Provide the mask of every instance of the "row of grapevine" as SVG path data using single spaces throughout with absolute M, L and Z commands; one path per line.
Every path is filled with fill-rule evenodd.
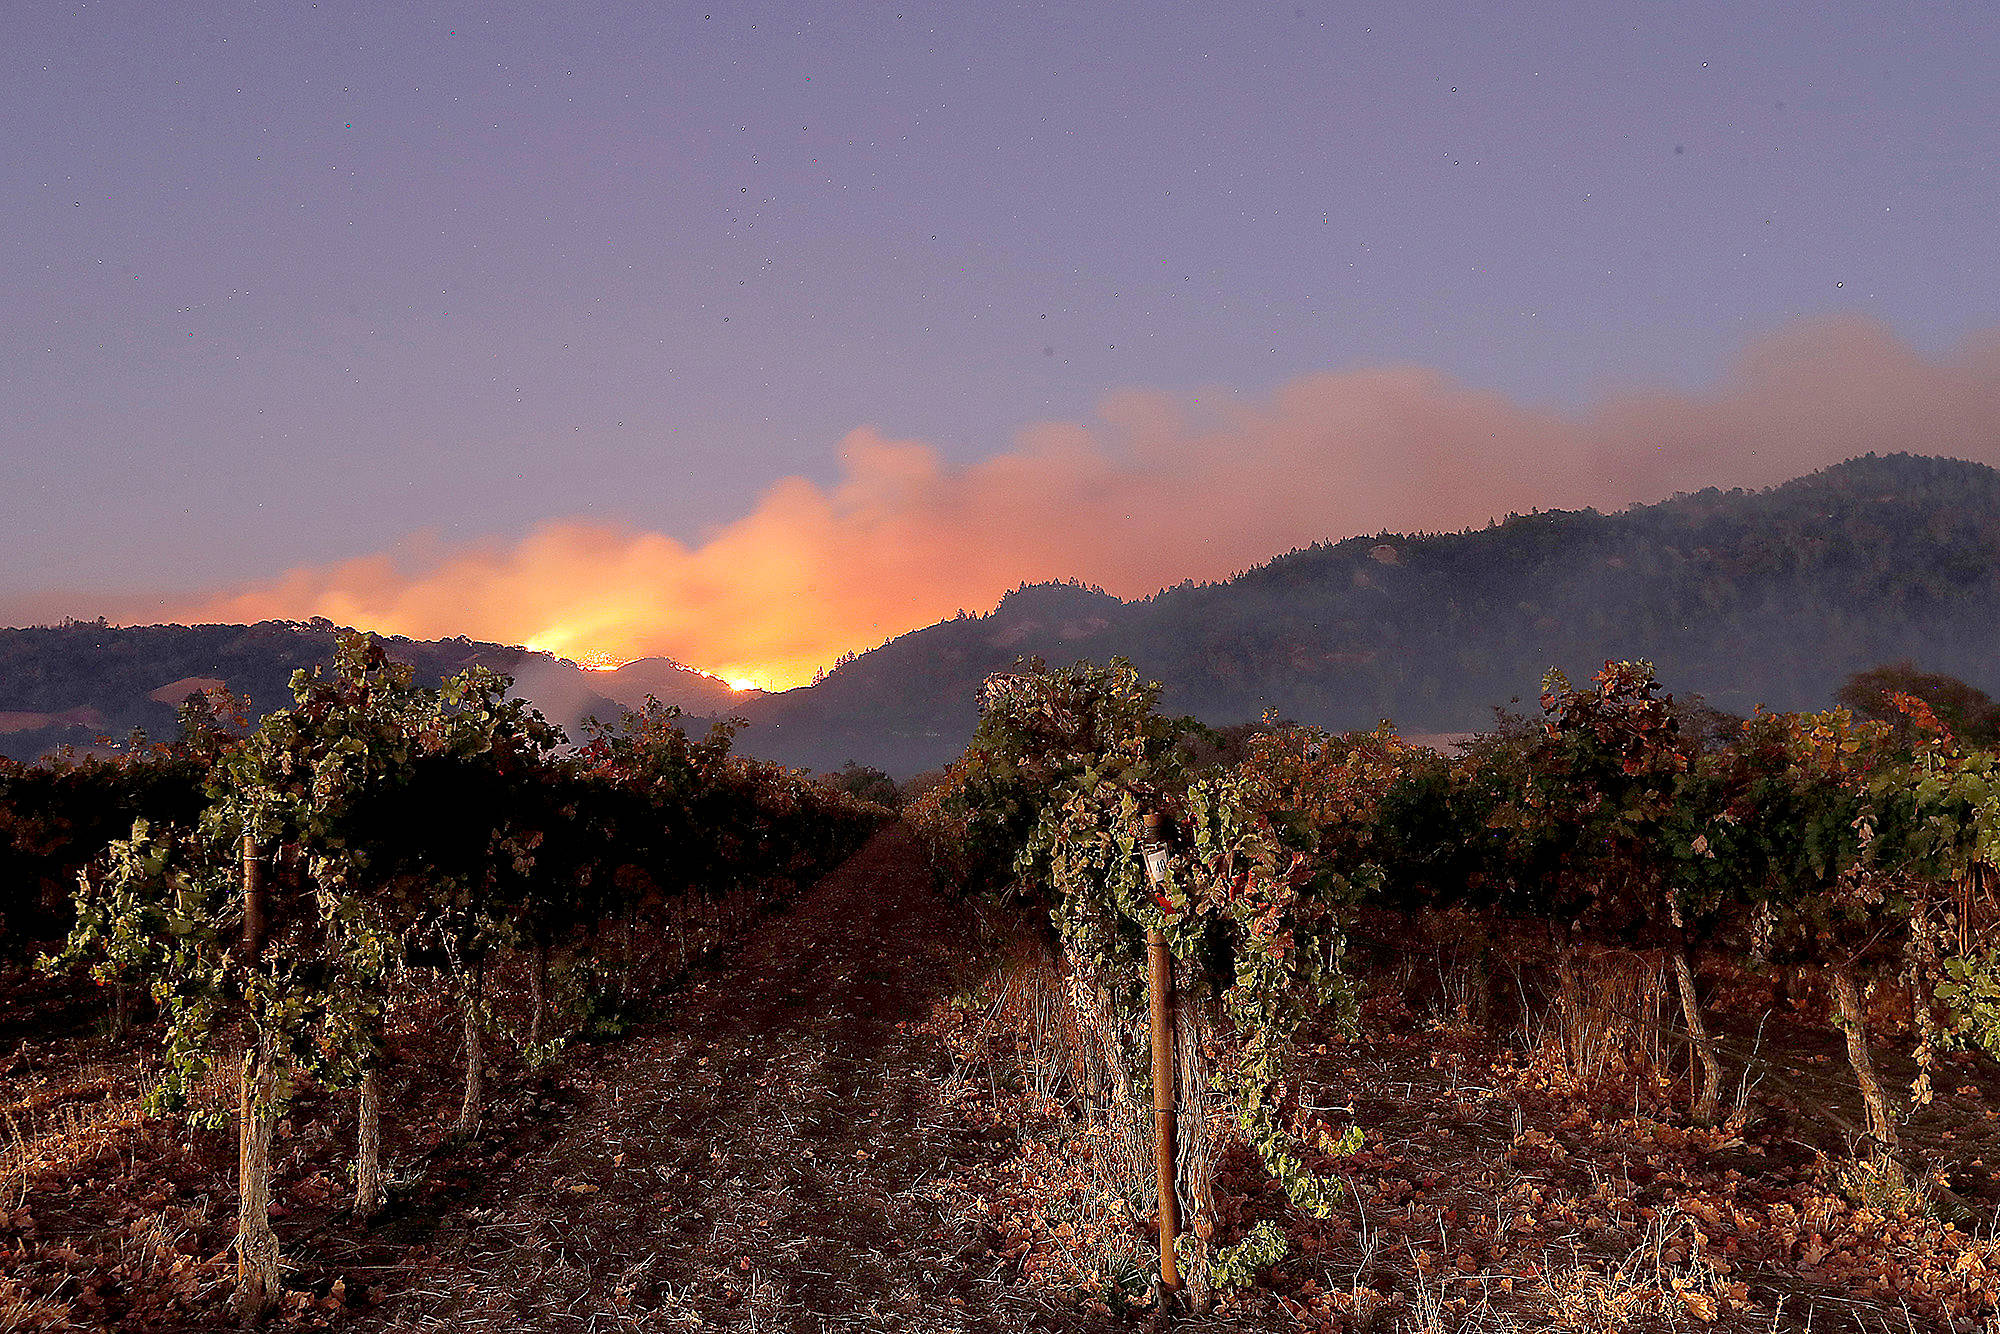
M 1047 912 L 1060 941 L 1079 1032 L 1100 1036 L 1116 1085 L 1102 1103 L 1143 1105 L 1144 933 L 1163 932 L 1197 1032 L 1181 1044 L 1183 1069 L 1216 1048 L 1237 1127 L 1300 1209 L 1323 1217 L 1339 1204 L 1330 1180 L 1310 1167 L 1356 1139 L 1304 1119 L 1285 1094 L 1288 1045 L 1306 1017 L 1353 1003 L 1341 966 L 1344 925 L 1361 905 L 1401 912 L 1448 909 L 1556 925 L 1567 938 L 1654 954 L 1672 972 L 1703 1075 L 1692 1109 L 1701 1122 L 1717 1116 L 1721 1071 L 1692 964 L 1700 952 L 1818 969 L 1836 1005 L 1882 1170 L 1896 1171 L 1898 1105 L 1869 1060 L 1862 992 L 1869 979 L 1894 975 L 1913 987 L 1923 1075 L 1912 1094 L 1922 1101 L 1939 1039 L 1982 1042 L 2000 1054 L 2000 944 L 1983 868 L 2000 859 L 2000 776 L 1993 756 L 1961 748 L 1918 700 L 1902 698 L 1906 726 L 1859 721 L 1846 712 L 1758 715 L 1722 730 L 1690 727 L 1645 664 L 1611 663 L 1583 688 L 1552 672 L 1544 684 L 1540 715 L 1473 739 L 1453 757 L 1403 742 L 1391 727 L 1343 736 L 1279 725 L 1254 738 L 1240 763 L 1198 771 L 1184 762 L 1197 724 L 1156 714 L 1158 688 L 1117 662 L 993 679 L 972 744 L 941 785 L 908 810 L 945 882 L 1002 894 Z M 1208 1145 L 1182 1149 L 1182 1211 L 1195 1223 L 1180 1262 L 1198 1296 L 1206 1282 L 1240 1282 L 1283 1247 L 1268 1234 L 1217 1249 L 1206 1227 Z M 1174 834 L 1164 884 L 1149 883 L 1140 859 L 1140 819 L 1163 814 Z M 1181 1079 L 1199 1117 L 1202 1079 Z
M 296 674 L 293 707 L 272 714 L 239 741 L 215 746 L 192 818 L 137 820 L 80 879 L 63 964 L 87 966 L 102 982 L 146 987 L 159 1005 L 167 1074 L 156 1100 L 171 1109 L 218 1060 L 235 1064 L 239 1081 L 239 1297 L 248 1308 L 265 1307 L 279 1290 L 278 1241 L 269 1224 L 271 1137 L 303 1083 L 359 1090 L 354 1215 L 364 1220 L 382 1207 L 381 1074 L 393 1007 L 449 999 L 462 1016 L 465 1060 L 459 1131 L 476 1129 L 483 1099 L 488 972 L 503 953 L 529 958 L 535 1010 L 524 1044 L 530 1057 L 547 1053 L 547 981 L 552 957 L 566 954 L 610 971 L 641 934 L 679 949 L 684 960 L 852 850 L 885 813 L 783 769 L 733 756 L 728 726 L 698 740 L 685 735 L 676 711 L 656 706 L 592 730 L 577 747 L 509 691 L 507 678 L 480 668 L 425 689 L 370 636 L 344 638 L 331 669 Z
M 64 758 L 32 765 L 0 757 L 0 960 L 13 965 L 32 958 L 36 944 L 63 936 L 70 918 L 70 898 L 78 869 L 102 851 L 112 838 L 126 834 L 136 818 L 182 822 L 192 820 L 201 808 L 206 765 L 183 749 L 149 746 L 134 756 Z
M 1327 1217 L 1338 1204 L 1334 1185 L 1307 1168 L 1308 1149 L 1283 1114 L 1281 1095 L 1290 1040 L 1307 1017 L 1350 1000 L 1341 975 L 1341 912 L 1379 878 L 1371 868 L 1349 869 L 1294 848 L 1272 812 L 1258 808 L 1244 772 L 1193 773 L 1185 761 L 1187 742 L 1201 730 L 1192 720 L 1161 717 L 1155 710 L 1159 689 L 1118 661 L 1108 668 L 1031 669 L 989 681 L 973 742 L 942 783 L 906 810 L 943 882 L 989 892 L 1049 916 L 1064 954 L 1068 992 L 1097 1104 L 1114 1134 L 1132 1142 L 1151 1137 L 1153 1094 L 1146 1054 L 1146 932 L 1159 929 L 1172 952 L 1180 1018 L 1174 1035 L 1176 1100 L 1182 1109 L 1178 1159 L 1180 1212 L 1191 1226 L 1178 1240 L 1178 1266 L 1197 1302 L 1216 1283 L 1240 1283 L 1269 1256 L 1270 1237 L 1261 1233 L 1224 1248 L 1214 1234 L 1211 1182 L 1223 1145 L 1212 1132 L 1227 1096 L 1237 1125 L 1300 1208 Z M 1141 864 L 1141 818 L 1146 813 L 1166 814 L 1177 833 L 1162 884 L 1150 881 Z M 1352 1150 L 1356 1136 L 1326 1136 L 1335 1152 Z M 1209 1054 L 1221 1044 L 1229 1049 L 1212 1080 Z M 1151 1153 L 1130 1142 L 1125 1156 L 1142 1163 Z

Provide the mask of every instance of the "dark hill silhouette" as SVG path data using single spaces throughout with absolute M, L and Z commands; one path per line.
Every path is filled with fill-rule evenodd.
M 679 706 L 692 715 L 726 714 L 765 692 L 758 690 L 738 691 L 722 680 L 663 657 L 649 657 L 631 661 L 616 669 L 589 673 L 588 683 L 599 693 L 630 707 L 640 707 L 648 694 Z
M 134 726 L 161 740 L 175 734 L 177 702 L 189 689 L 219 681 L 235 694 L 247 696 L 257 714 L 290 704 L 290 676 L 298 668 L 331 661 L 337 628 L 326 620 L 231 625 L 110 627 L 98 621 L 0 631 L 0 754 L 27 760 L 64 744 L 87 748 L 100 734 L 122 739 Z M 424 641 L 387 637 L 391 655 L 416 667 L 419 678 L 429 685 L 476 664 L 508 673 L 549 717 L 574 731 L 584 716 L 615 717 L 623 703 L 640 704 L 648 692 L 697 716 L 721 712 L 745 696 L 712 677 L 661 659 L 645 659 L 620 672 L 592 672 L 546 653 L 459 638 Z
M 1482 529 L 1446 534 L 1374 534 L 1297 550 L 1219 584 L 1184 584 L 1132 603 L 1076 582 L 1020 586 L 987 615 L 963 616 L 908 633 L 841 664 L 817 684 L 777 694 L 744 692 L 667 660 L 642 660 L 614 673 L 589 672 L 546 654 L 464 639 L 390 642 L 429 681 L 478 663 L 517 675 L 521 690 L 567 727 L 653 693 L 695 715 L 742 714 L 752 722 L 737 744 L 748 753 L 824 771 L 854 760 L 900 776 L 940 765 L 961 750 L 974 722 L 979 681 L 1031 654 L 1056 664 L 1121 655 L 1167 686 L 1165 705 L 1220 725 L 1258 718 L 1267 709 L 1332 728 L 1366 727 L 1392 717 L 1409 733 L 1449 733 L 1485 726 L 1495 705 L 1531 698 L 1549 665 L 1585 676 L 1609 657 L 1652 659 L 1669 688 L 1727 709 L 1825 707 L 1850 673 L 1903 660 L 1995 691 L 2000 673 L 2000 473 L 1980 464 L 1900 454 L 1859 458 L 1763 491 L 1709 489 L 1605 515 L 1592 510 L 1511 515 Z M 0 751 L 18 757 L 140 725 L 156 737 L 172 734 L 173 706 L 148 697 L 185 680 L 221 679 L 262 710 L 286 704 L 291 671 L 331 657 L 334 626 L 321 622 L 118 629 L 92 622 L 0 633 Z
M 1670 688 L 1727 709 L 1824 707 L 1849 673 L 1901 658 L 1991 688 L 2000 677 L 2000 473 L 1980 464 L 1899 454 L 1862 457 L 1764 491 L 1710 489 L 1606 515 L 1592 510 L 1512 515 L 1483 529 L 1449 534 L 1378 534 L 1297 550 L 1219 584 L 1183 585 L 1130 604 L 1069 584 L 1017 589 L 989 615 L 953 620 L 902 636 L 840 667 L 818 685 L 749 703 L 746 747 L 786 762 L 830 768 L 849 758 L 903 774 L 939 764 L 960 750 L 974 720 L 979 679 L 1029 653 L 1057 663 L 1122 655 L 1168 687 L 1165 705 L 1219 724 L 1256 718 L 1266 709 L 1333 728 L 1367 727 L 1387 716 L 1413 733 L 1455 732 L 1485 725 L 1494 705 L 1532 696 L 1549 665 L 1585 675 L 1608 657 L 1652 659 Z

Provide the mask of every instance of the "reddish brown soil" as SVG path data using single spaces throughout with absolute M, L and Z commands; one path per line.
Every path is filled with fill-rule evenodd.
M 352 1131 L 348 1100 L 315 1093 L 299 1106 L 279 1147 L 279 1222 L 295 1289 L 281 1322 L 359 1330 L 573 1330 L 972 1331 L 1133 1329 L 1133 1322 L 1091 1316 L 1076 1295 L 1107 1252 L 1058 1201 L 1079 1199 L 1070 1149 L 1084 1135 L 1032 1025 L 1009 1024 L 1001 956 L 980 954 L 972 915 L 935 892 L 908 831 L 892 827 L 788 909 L 766 917 L 625 1037 L 529 1072 L 499 1051 L 482 1135 L 454 1141 L 456 1030 L 442 1010 L 405 1029 L 388 1105 L 390 1161 L 412 1177 L 371 1229 L 346 1219 L 340 1172 Z M 1684 1087 L 1565 1084 L 1535 1062 L 1506 1020 L 1442 1023 L 1410 977 L 1358 947 L 1368 1001 L 1359 1039 L 1315 1035 L 1301 1061 L 1301 1094 L 1337 1128 L 1353 1121 L 1370 1132 L 1361 1155 L 1313 1165 L 1342 1178 L 1356 1209 L 1324 1224 L 1301 1218 L 1240 1154 L 1223 1181 L 1223 1239 L 1274 1216 L 1295 1242 L 1266 1285 L 1176 1329 L 1446 1330 L 1495 1334 L 1542 1330 L 1983 1329 L 2000 1282 L 1993 1216 L 2000 1080 L 1989 1061 L 1955 1058 L 1908 1136 L 1979 1212 L 1961 1226 L 1855 1205 L 1826 1177 L 1854 1101 L 1832 1035 L 1807 1022 L 1737 1013 L 1727 1026 L 1731 1086 L 1750 1067 L 1740 1120 L 1717 1132 L 1687 1130 Z M 14 1279 L 22 1302 L 0 1327 L 163 1331 L 221 1328 L 232 1212 L 230 1135 L 137 1115 L 138 1046 L 83 1036 L 88 999 L 71 987 L 34 984 L 35 1012 L 61 1027 L 0 1060 L 12 1114 L 80 1124 L 67 1162 L 0 1183 L 0 1298 Z M 1116 1246 L 1144 1258 L 1146 1221 L 1127 1219 Z M 1662 1290 L 1700 1268 L 1706 1287 Z
M 434 1241 L 435 1261 L 397 1279 L 399 1291 L 353 1329 L 656 1330 L 720 1327 L 768 1330 L 1005 1330 L 1079 1328 L 1079 1318 L 1015 1280 L 1019 1267 L 993 1257 L 985 1218 L 952 1213 L 926 1185 L 1010 1152 L 943 1109 L 935 1088 L 951 1074 L 943 1045 L 915 1030 L 936 1004 L 964 982 L 969 924 L 934 891 L 906 829 L 887 829 L 796 907 L 757 926 L 732 958 L 606 1059 L 557 1136 L 481 1186 L 483 1206 L 446 1222 Z

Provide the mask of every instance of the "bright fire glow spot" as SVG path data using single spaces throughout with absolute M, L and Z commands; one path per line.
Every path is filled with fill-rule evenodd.
M 530 650 L 567 658 L 581 668 L 590 671 L 615 671 L 629 661 L 629 657 L 620 657 L 603 650 L 579 648 L 572 643 L 573 635 L 560 627 L 555 627 L 524 641 L 522 646 Z
M 760 688 L 757 682 L 748 678 L 730 678 L 728 682 L 732 689 L 740 692 L 755 690 Z

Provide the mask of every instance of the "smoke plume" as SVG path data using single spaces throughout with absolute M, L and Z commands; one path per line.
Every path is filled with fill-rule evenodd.
M 1358 533 L 1450 530 L 1530 508 L 1617 507 L 1703 486 L 1765 486 L 1864 452 L 1912 451 L 2000 463 L 2000 332 L 1971 337 L 1947 357 L 1925 358 L 1874 322 L 1852 317 L 1798 324 L 1753 345 L 1709 393 L 1623 392 L 1575 414 L 1524 405 L 1412 365 L 1308 375 L 1261 399 L 1127 390 L 1107 396 L 1093 422 L 1032 424 L 1006 452 L 971 464 L 948 463 L 932 446 L 858 428 L 841 441 L 842 475 L 827 489 L 795 476 L 774 483 L 753 510 L 692 547 L 653 531 L 555 518 L 516 541 L 422 546 L 284 574 L 160 612 L 174 621 L 315 617 L 423 638 L 459 634 L 549 649 L 576 658 L 662 655 L 769 687 L 799 683 L 837 655 L 966 609 L 984 608 L 1018 582 L 1075 577 L 1129 597 L 1191 579 L 1218 579 L 1296 546 Z

